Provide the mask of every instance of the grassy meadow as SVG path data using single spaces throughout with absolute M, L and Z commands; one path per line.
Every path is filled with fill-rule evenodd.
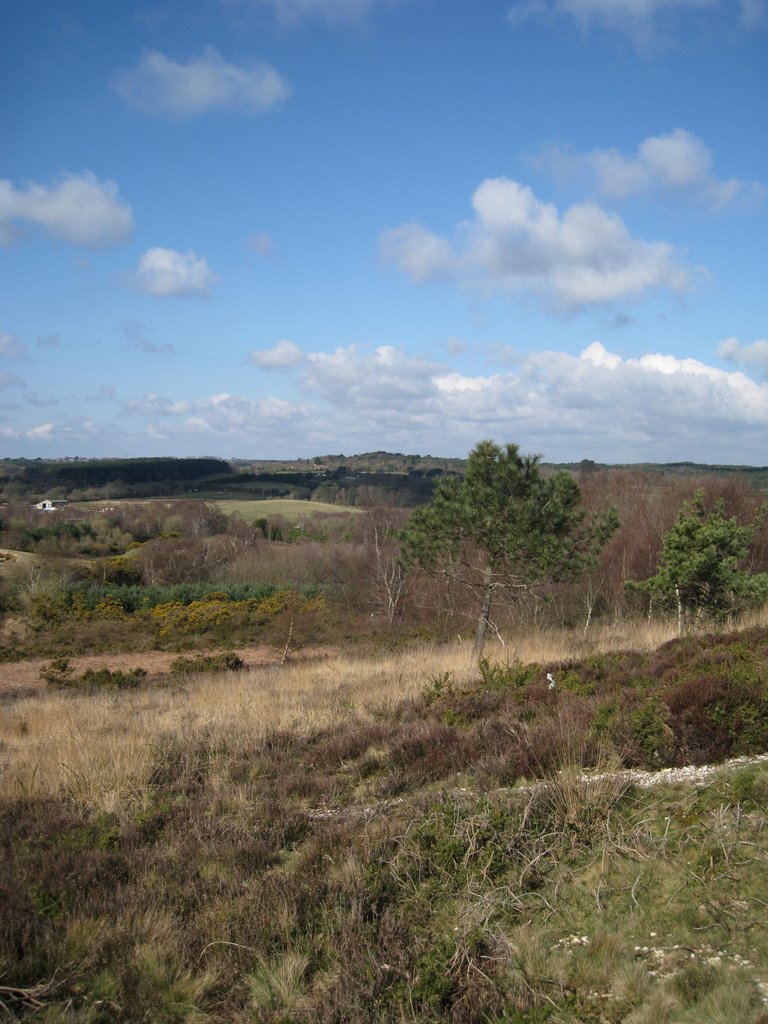
M 355 507 L 347 507 L 319 501 L 310 502 L 285 498 L 277 498 L 253 500 L 228 498 L 210 502 L 227 515 L 235 515 L 249 523 L 265 518 L 269 520 L 281 519 L 292 525 L 315 516 L 353 516 L 361 514 L 362 510 Z
M 514 651 L 495 645 L 478 668 L 464 644 L 407 646 L 372 656 L 341 654 L 255 670 L 148 677 L 129 688 L 69 685 L 5 702 L 0 720 L 0 844 L 0 1019 L 75 1022 L 523 1022 L 557 1024 L 765 1024 L 768 1019 L 768 768 L 728 760 L 768 750 L 768 623 L 759 615 L 736 632 L 672 640 L 669 628 L 638 622 L 622 634 L 594 631 L 587 650 L 580 632 L 530 630 Z M 724 765 L 705 783 L 642 787 L 618 768 L 651 769 L 688 763 Z

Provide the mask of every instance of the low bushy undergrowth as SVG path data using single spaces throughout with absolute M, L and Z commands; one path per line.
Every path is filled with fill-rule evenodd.
M 617 770 L 624 764 L 673 764 L 688 756 L 757 752 L 762 742 L 768 635 L 763 631 L 704 644 L 673 645 L 656 653 L 541 666 L 488 666 L 469 682 L 447 669 L 423 677 L 422 694 L 386 707 L 362 708 L 337 693 L 337 714 L 322 723 L 257 729 L 242 702 L 236 719 L 224 718 L 230 687 L 241 702 L 258 700 L 258 676 L 242 687 L 243 673 L 216 676 L 217 705 L 207 721 L 193 719 L 190 698 L 200 681 L 184 680 L 181 691 L 152 691 L 146 720 L 160 723 L 145 741 L 141 781 L 96 792 L 85 775 L 98 764 L 99 730 L 79 735 L 60 794 L 34 795 L 35 778 L 0 804 L 0 1012 L 10 1019 L 110 1023 L 149 1021 L 382 1024 L 398 1021 L 542 1024 L 767 1024 L 758 982 L 768 977 L 768 921 L 765 915 L 764 871 L 768 852 L 768 771 L 763 763 L 727 773 L 701 788 L 638 789 Z M 12 767 L 13 749 L 43 734 L 30 701 L 3 734 L 4 774 Z M 140 709 L 133 692 L 98 702 L 113 738 Z
M 211 673 L 243 670 L 245 666 L 243 659 L 236 652 L 223 652 L 215 654 L 202 654 L 176 658 L 170 664 L 169 668 L 172 673 L 203 672 Z
M 136 688 L 147 676 L 147 671 L 139 667 L 128 670 L 113 670 L 106 667 L 96 669 L 88 668 L 76 676 L 67 659 L 59 658 L 52 661 L 41 673 L 42 679 L 50 686 L 61 689 L 69 689 L 88 692 L 103 690 L 119 690 Z
M 0 643 L 0 662 L 35 656 L 66 656 L 109 650 L 169 649 L 178 651 L 252 643 L 256 639 L 285 646 L 287 636 L 294 648 L 331 637 L 341 622 L 339 607 L 317 585 L 292 590 L 262 583 L 221 586 L 206 584 L 184 584 L 162 587 L 81 584 L 38 594 L 31 601 L 28 616 L 15 621 L 10 642 Z

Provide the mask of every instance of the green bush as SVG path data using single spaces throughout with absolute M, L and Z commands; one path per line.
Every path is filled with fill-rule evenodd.
M 520 689 L 531 683 L 535 682 L 542 674 L 541 666 L 535 664 L 525 665 L 518 661 L 508 662 L 503 664 L 490 662 L 485 658 L 481 658 L 479 664 L 479 669 L 484 686 L 490 689 Z
M 159 605 L 171 603 L 186 605 L 207 600 L 214 595 L 218 598 L 224 597 L 233 602 L 240 602 L 251 599 L 263 600 L 272 596 L 279 588 L 271 584 L 251 583 L 227 585 L 208 583 L 185 583 L 163 586 L 144 586 L 136 584 L 112 584 L 102 585 L 86 582 L 66 588 L 62 593 L 63 604 L 68 608 L 82 607 L 92 613 L 100 604 L 110 600 L 118 601 L 126 613 L 151 609 Z

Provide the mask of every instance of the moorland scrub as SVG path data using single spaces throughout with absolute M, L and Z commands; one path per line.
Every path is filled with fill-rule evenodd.
M 202 501 L 151 501 L 37 515 L 22 505 L 2 512 L 3 658 L 37 657 L 46 686 L 4 698 L 0 719 L 0 1014 L 10 1020 L 92 1022 L 549 1022 L 553 1024 L 764 1024 L 768 1017 L 768 937 L 764 880 L 768 855 L 768 774 L 765 762 L 745 760 L 768 751 L 768 622 L 758 586 L 726 605 L 690 600 L 681 638 L 675 590 L 626 588 L 664 573 L 666 540 L 679 524 L 738 528 L 740 546 L 722 557 L 754 584 L 768 568 L 768 543 L 759 494 L 738 479 L 655 477 L 621 471 L 584 473 L 578 482 L 586 515 L 615 507 L 620 524 L 577 576 L 537 579 L 510 603 L 497 588 L 483 659 L 471 652 L 479 607 L 475 595 L 443 575 L 401 559 L 400 538 L 410 510 L 385 506 L 312 517 L 305 501 L 295 518 L 226 514 Z M 620 769 L 652 770 L 689 764 L 722 766 L 707 782 L 641 786 Z M 169 668 L 160 675 L 120 666 L 124 652 L 167 653 Z M 272 651 L 271 665 L 244 669 L 238 652 L 255 645 Z M 77 658 L 101 650 L 105 668 L 84 671 Z
M 768 773 L 764 764 L 727 768 L 703 785 L 673 784 L 647 790 L 616 774 L 618 767 L 714 762 L 764 751 L 768 742 L 768 629 L 765 624 L 733 634 L 675 640 L 630 654 L 607 650 L 576 661 L 544 638 L 525 654 L 541 660 L 473 662 L 466 649 L 410 648 L 382 658 L 340 656 L 252 671 L 184 673 L 135 685 L 66 687 L 7 704 L 0 728 L 2 751 L 0 842 L 3 849 L 0 1001 L 9 1019 L 80 1021 L 616 1021 L 702 1021 L 755 1024 L 766 1019 L 759 983 L 768 980 L 764 879 L 767 853 Z

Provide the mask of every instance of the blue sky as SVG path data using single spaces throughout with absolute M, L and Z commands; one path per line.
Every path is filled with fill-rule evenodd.
M 768 462 L 768 6 L 764 0 L 174 0 L 163 3 L 91 0 L 3 0 L 0 46 L 0 457 L 175 455 L 284 458 L 375 450 L 462 456 L 481 438 L 514 443 L 549 460 Z

